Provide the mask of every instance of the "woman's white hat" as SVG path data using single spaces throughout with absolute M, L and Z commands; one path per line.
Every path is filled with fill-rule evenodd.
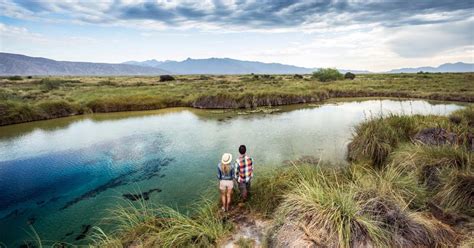
M 223 163 L 221 164 L 230 164 L 232 160 L 232 154 L 228 153 L 224 153 L 222 156 L 221 162 Z

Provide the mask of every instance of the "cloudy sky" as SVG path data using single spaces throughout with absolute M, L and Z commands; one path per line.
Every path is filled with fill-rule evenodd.
M 110 62 L 117 63 L 129 60 L 182 60 L 189 57 L 194 58 L 225 57 L 266 62 L 277 62 L 308 67 L 331 67 L 380 71 L 403 67 L 434 66 L 448 62 L 474 62 L 474 0 L 450 0 L 328 1 L 277 1 L 254 0 L 175 1 L 101 0 L 59 0 L 0 0 L 0 51 L 72 61 Z

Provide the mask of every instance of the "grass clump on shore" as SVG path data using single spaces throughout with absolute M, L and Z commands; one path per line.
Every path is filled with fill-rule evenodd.
M 125 206 L 119 206 L 111 211 L 111 216 L 105 220 L 107 224 L 113 226 L 113 233 L 107 234 L 101 228 L 95 227 L 96 231 L 92 238 L 94 247 L 123 247 L 133 243 L 142 245 L 145 247 L 206 247 L 215 246 L 220 239 L 228 234 L 232 228 L 232 224 L 223 221 L 220 215 L 216 204 L 204 200 L 196 206 L 196 211 L 189 216 L 174 209 L 166 206 L 154 206 L 142 200 L 137 204 L 130 202 Z

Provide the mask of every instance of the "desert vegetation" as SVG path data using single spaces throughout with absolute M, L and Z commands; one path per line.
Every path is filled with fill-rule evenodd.
M 353 80 L 345 80 L 344 76 L 337 74 L 336 81 L 326 81 L 326 74 L 333 75 L 333 70 L 324 70 L 317 73 L 321 78 L 308 75 L 245 75 L 221 76 L 204 75 L 172 76 L 176 80 L 164 81 L 159 77 L 35 77 L 20 80 L 4 78 L 0 80 L 0 125 L 4 125 L 80 114 L 121 111 L 146 110 L 182 106 L 201 108 L 251 108 L 261 106 L 270 106 L 323 101 L 330 98 L 347 97 L 397 97 L 470 102 L 474 101 L 473 73 L 429 74 L 381 74 L 359 75 Z

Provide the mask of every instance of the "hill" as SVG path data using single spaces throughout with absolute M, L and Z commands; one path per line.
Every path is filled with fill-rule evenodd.
M 18 54 L 4 53 L 0 53 L 0 75 L 39 75 L 43 76 L 48 75 L 72 75 L 76 76 L 99 75 L 154 75 L 167 74 L 170 72 L 157 68 L 147 67 L 143 66 L 124 64 L 95 63 L 83 62 L 58 61 L 39 57 L 31 57 Z

